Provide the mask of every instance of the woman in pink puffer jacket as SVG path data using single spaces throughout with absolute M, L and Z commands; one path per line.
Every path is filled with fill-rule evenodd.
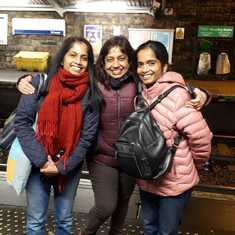
M 166 139 L 169 146 L 173 144 L 177 131 L 181 133 L 183 137 L 176 151 L 171 169 L 162 179 L 157 182 L 155 181 L 139 180 L 140 194 L 143 214 L 144 230 L 144 235 L 176 235 L 178 226 L 182 217 L 183 211 L 186 204 L 191 195 L 192 188 L 199 182 L 199 177 L 197 172 L 208 159 L 210 155 L 212 134 L 208 126 L 201 113 L 186 104 L 191 99 L 188 91 L 184 88 L 176 88 L 159 104 L 151 111 L 154 118 L 158 123 Z M 185 82 L 181 75 L 175 72 L 167 72 L 168 62 L 168 54 L 163 44 L 156 41 L 149 41 L 139 46 L 136 53 L 138 65 L 137 72 L 143 85 L 143 90 L 142 95 L 150 105 L 160 94 L 174 85 L 179 84 L 185 87 Z

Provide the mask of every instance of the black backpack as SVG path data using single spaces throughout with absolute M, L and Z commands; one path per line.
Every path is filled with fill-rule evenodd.
M 178 133 L 172 147 L 168 147 L 164 137 L 160 128 L 156 122 L 152 117 L 150 111 L 173 90 L 178 87 L 184 88 L 179 85 L 175 85 L 160 95 L 158 97 L 149 107 L 144 104 L 143 98 L 139 97 L 136 111 L 130 114 L 122 126 L 120 132 L 117 142 L 115 143 L 116 157 L 119 163 L 121 169 L 129 175 L 141 179 L 158 179 L 161 177 L 170 169 L 173 158 L 181 138 Z

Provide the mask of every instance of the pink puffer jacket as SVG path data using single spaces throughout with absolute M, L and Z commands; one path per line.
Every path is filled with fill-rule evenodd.
M 185 106 L 186 102 L 190 100 L 190 96 L 186 90 L 182 88 L 177 88 L 158 104 L 152 111 L 153 116 L 158 123 L 166 139 L 169 146 L 172 145 L 176 133 L 175 129 L 179 130 L 185 137 L 180 143 L 173 159 L 173 164 L 171 169 L 159 182 L 142 180 L 138 180 L 138 185 L 143 190 L 155 194 L 163 196 L 173 196 L 178 195 L 191 188 L 199 182 L 199 178 L 197 168 L 200 168 L 208 159 L 210 155 L 212 134 L 200 111 Z M 180 74 L 173 72 L 167 72 L 151 87 L 148 89 L 145 87 L 142 94 L 150 105 L 161 93 L 177 83 L 180 84 L 185 85 L 184 80 Z

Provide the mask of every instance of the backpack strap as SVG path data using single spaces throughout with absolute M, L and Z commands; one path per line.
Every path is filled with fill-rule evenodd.
M 174 142 L 172 146 L 171 145 L 171 150 L 173 155 L 171 156 L 174 156 L 178 146 L 179 146 L 179 144 L 182 138 L 182 134 L 181 136 L 177 131 L 176 137 L 174 138 Z
M 138 81 L 137 86 L 137 94 L 140 95 L 141 95 L 143 89 L 140 81 L 139 83 Z
M 46 73 L 40 73 L 39 76 L 39 82 L 37 90 L 37 98 L 38 100 L 42 97 L 40 96 L 44 96 L 46 91 L 47 91 L 47 77 L 48 77 Z
M 166 97 L 170 93 L 175 89 L 179 87 L 186 89 L 185 88 L 185 87 L 181 85 L 175 85 L 171 87 L 170 88 L 158 96 L 158 97 L 149 107 L 150 111 L 151 110 Z
M 151 110 L 167 96 L 175 89 L 179 87 L 186 89 L 184 86 L 180 85 L 175 85 L 171 87 L 167 90 L 158 96 L 158 98 L 149 106 L 149 110 Z M 173 155 L 171 156 L 175 156 L 174 155 L 180 142 L 182 138 L 182 134 L 181 136 L 178 131 L 177 134 L 175 138 L 174 137 L 174 142 L 171 148 L 172 153 Z

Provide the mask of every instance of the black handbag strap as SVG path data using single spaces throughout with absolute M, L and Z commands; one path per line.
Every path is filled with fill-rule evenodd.
M 44 95 L 47 89 L 47 74 L 45 73 L 40 73 L 39 76 L 39 82 L 37 90 L 37 99 L 39 100 L 41 97 L 42 96 Z
M 179 87 L 186 89 L 181 85 L 175 85 L 171 87 L 167 90 L 158 96 L 158 98 L 149 106 L 149 110 L 151 110 L 166 97 L 175 89 Z
M 4 125 L 0 133 L 0 156 L 10 149 L 10 147 L 16 136 L 16 134 L 14 128 L 14 121 L 16 113 L 16 109 L 12 111 L 12 112 L 6 120 L 5 119 Z M 45 73 L 41 73 L 40 75 L 39 73 L 39 81 L 38 86 L 36 91 L 35 91 L 37 95 L 38 109 L 39 111 L 39 109 L 44 97 L 44 95 L 47 89 L 47 76 Z
M 174 85 L 167 90 L 158 96 L 158 98 L 149 106 L 149 110 L 151 110 L 166 97 L 175 89 L 179 87 L 182 88 L 187 89 L 184 86 L 180 85 Z M 181 136 L 177 131 L 177 134 L 175 138 L 174 137 L 174 142 L 171 148 L 172 154 L 173 157 L 175 153 L 180 142 L 182 138 L 182 134 Z

